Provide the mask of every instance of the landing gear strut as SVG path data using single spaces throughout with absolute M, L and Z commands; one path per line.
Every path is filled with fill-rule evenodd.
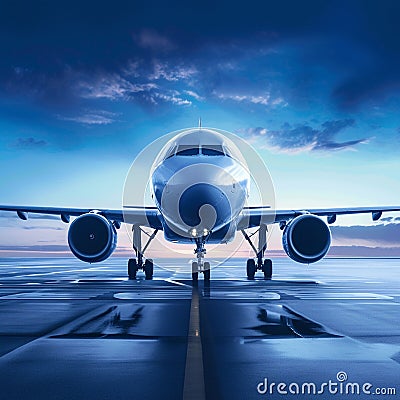
M 148 259 L 144 260 L 144 254 L 150 243 L 155 237 L 158 231 L 156 228 L 150 236 L 147 232 L 143 231 L 139 225 L 133 225 L 132 229 L 133 235 L 133 248 L 136 254 L 136 258 L 132 258 L 128 260 L 128 276 L 130 280 L 136 279 L 137 275 L 137 271 L 141 269 L 144 271 L 146 280 L 150 280 L 153 278 L 153 274 L 154 268 L 152 259 Z M 144 233 L 149 237 L 146 244 L 143 249 L 142 246 L 141 234 Z
M 210 262 L 203 262 L 204 256 L 206 254 L 205 243 L 206 237 L 195 238 L 196 248 L 194 251 L 197 257 L 197 261 L 192 262 L 192 278 L 193 282 L 197 282 L 199 273 L 201 271 L 204 275 L 204 281 L 210 281 Z
M 272 278 L 272 260 L 268 259 L 263 259 L 265 251 L 267 247 L 267 238 L 266 240 L 267 227 L 265 224 L 261 224 L 258 231 L 259 235 L 258 242 L 258 250 L 251 241 L 251 237 L 243 230 L 241 231 L 245 238 L 247 240 L 254 251 L 257 259 L 248 259 L 246 267 L 247 277 L 250 280 L 254 280 L 255 274 L 257 270 L 261 270 L 264 275 L 264 279 L 269 280 Z

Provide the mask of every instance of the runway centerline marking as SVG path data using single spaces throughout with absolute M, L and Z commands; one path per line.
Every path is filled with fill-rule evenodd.
M 200 311 L 199 292 L 197 287 L 193 287 L 192 296 L 189 325 L 187 355 L 186 360 L 185 375 L 183 395 L 183 400 L 205 400 L 205 386 L 201 338 L 200 323 Z

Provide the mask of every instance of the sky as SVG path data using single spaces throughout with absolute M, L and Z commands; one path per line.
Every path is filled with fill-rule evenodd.
M 0 8 L 0 203 L 9 204 L 100 208 L 121 206 L 124 181 L 133 159 L 151 142 L 167 133 L 196 125 L 200 116 L 204 125 L 234 132 L 254 146 L 266 164 L 274 182 L 277 208 L 293 208 L 398 205 L 400 201 L 400 95 L 400 3 L 396 1 L 250 1 L 245 2 L 79 1 L 17 1 L 1 1 Z M 334 247 L 349 247 L 353 255 L 367 254 L 375 248 L 387 255 L 400 254 L 400 222 L 394 214 L 373 225 L 368 217 L 340 217 L 333 230 Z M 21 221 L 5 213 L 0 213 L 0 251 L 65 250 L 67 225 L 53 219 Z M 271 240 L 271 249 L 281 249 L 279 229 Z M 127 235 L 119 235 L 122 248 L 130 247 Z

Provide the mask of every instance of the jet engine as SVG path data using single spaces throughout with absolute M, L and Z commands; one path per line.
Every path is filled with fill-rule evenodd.
M 308 214 L 304 214 L 293 219 L 285 227 L 282 238 L 283 247 L 287 255 L 293 260 L 297 262 L 306 264 L 313 263 L 323 258 L 329 250 L 331 242 L 331 234 L 329 228 L 322 219 L 314 215 Z
M 80 216 L 72 222 L 68 232 L 68 244 L 73 254 L 79 259 L 86 262 L 93 263 L 103 261 L 109 257 L 112 254 L 116 247 L 117 239 L 117 234 L 114 226 L 111 222 L 101 215 L 94 213 L 88 213 Z

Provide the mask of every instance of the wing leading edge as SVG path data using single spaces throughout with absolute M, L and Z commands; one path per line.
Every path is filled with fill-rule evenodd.
M 69 222 L 70 216 L 78 216 L 94 211 L 98 212 L 109 220 L 119 222 L 125 222 L 149 227 L 155 229 L 162 230 L 161 215 L 156 207 L 129 207 L 122 209 L 100 209 L 78 208 L 41 207 L 31 206 L 20 206 L 0 205 L 0 211 L 10 211 L 16 212 L 21 219 L 27 219 L 29 213 L 45 214 L 50 215 L 58 215 L 62 221 Z M 269 224 L 286 222 L 298 216 L 305 214 L 311 214 L 322 217 L 326 215 L 328 224 L 336 221 L 336 215 L 365 214 L 370 212 L 374 221 L 378 221 L 384 212 L 396 212 L 400 211 L 400 206 L 370 207 L 359 207 L 316 209 L 290 210 L 275 210 L 265 206 L 260 207 L 246 207 L 240 215 L 237 230 L 260 226 L 260 224 Z
M 268 224 L 286 222 L 298 216 L 305 214 L 311 214 L 322 217 L 326 215 L 328 224 L 335 223 L 337 215 L 341 215 L 362 214 L 371 213 L 373 221 L 379 220 L 384 212 L 396 212 L 400 211 L 400 206 L 385 206 L 383 207 L 360 207 L 316 209 L 290 210 L 275 210 L 262 207 L 253 207 L 245 208 L 242 213 L 238 225 L 238 229 L 243 229 L 260 226 L 260 224 Z
M 102 215 L 110 221 L 125 222 L 132 224 L 137 224 L 155 229 L 162 230 L 162 226 L 159 212 L 156 207 L 132 207 L 121 209 L 99 209 L 77 208 L 38 207 L 34 206 L 20 206 L 0 205 L 0 211 L 15 211 L 19 217 L 24 220 L 28 219 L 28 214 L 31 213 L 53 215 L 58 215 L 62 221 L 68 223 L 71 216 L 78 216 L 95 211 Z

